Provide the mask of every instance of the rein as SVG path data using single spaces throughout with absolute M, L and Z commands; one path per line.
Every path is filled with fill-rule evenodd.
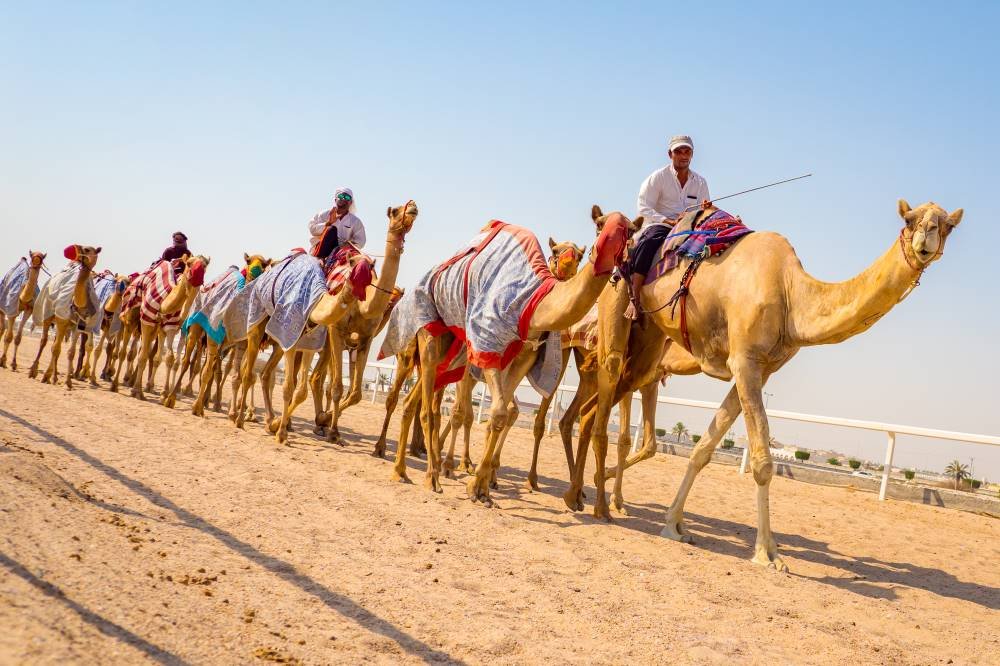
M 905 299 L 921 284 L 920 280 L 931 263 L 943 256 L 943 244 L 939 242 L 939 249 L 931 259 L 921 266 L 916 266 L 911 260 L 906 250 L 906 242 L 905 231 L 905 227 L 900 231 L 899 240 L 900 250 L 908 267 L 917 272 L 917 273 L 910 285 L 900 297 L 896 304 L 901 302 Z M 909 239 L 912 240 L 912 232 Z

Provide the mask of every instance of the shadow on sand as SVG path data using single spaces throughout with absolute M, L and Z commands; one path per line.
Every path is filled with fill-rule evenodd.
M 0 409 L 0 415 L 26 428 L 66 451 L 91 467 L 123 485 L 153 504 L 173 513 L 182 524 L 200 531 L 217 540 L 228 548 L 324 603 L 328 607 L 372 632 L 383 636 L 393 641 L 404 651 L 428 663 L 450 662 L 463 663 L 446 653 L 434 649 L 381 618 L 349 598 L 332 590 L 297 570 L 292 564 L 262 552 L 251 545 L 169 500 L 140 481 L 132 478 L 64 439 L 49 432 L 6 410 Z

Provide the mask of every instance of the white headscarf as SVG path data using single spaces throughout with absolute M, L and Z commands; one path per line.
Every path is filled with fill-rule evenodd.
M 342 194 L 346 194 L 351 196 L 351 202 L 349 208 L 349 212 L 355 213 L 356 209 L 356 200 L 354 196 L 353 192 L 350 188 L 346 187 L 341 187 L 336 189 L 334 198 L 336 204 L 336 199 L 337 195 Z

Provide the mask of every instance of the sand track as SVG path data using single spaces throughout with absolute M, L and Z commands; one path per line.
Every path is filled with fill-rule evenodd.
M 335 448 L 307 433 L 308 405 L 299 413 L 288 447 L 279 448 L 257 423 L 239 432 L 219 413 L 196 419 L 186 398 L 173 410 L 78 384 L 71 393 L 0 369 L 0 627 L 0 663 L 132 662 L 243 663 L 268 660 L 313 663 L 483 662 L 666 663 L 996 663 L 1000 647 L 1000 522 L 992 518 L 927 506 L 877 501 L 874 495 L 775 478 L 772 487 L 772 521 L 791 575 L 780 575 L 749 564 L 755 523 L 752 481 L 721 465 L 707 468 L 688 501 L 692 546 L 660 539 L 663 513 L 683 472 L 685 460 L 660 454 L 625 478 L 631 516 L 608 524 L 563 509 L 564 456 L 556 439 L 545 440 L 540 467 L 542 492 L 524 491 L 531 433 L 517 428 L 508 443 L 494 510 L 464 500 L 464 480 L 444 480 L 444 494 L 434 495 L 422 488 L 423 461 L 411 463 L 412 486 L 389 482 L 391 463 L 368 456 L 384 411 L 365 402 L 345 412 L 342 429 L 349 445 Z M 35 342 L 29 338 L 20 352 L 24 369 Z

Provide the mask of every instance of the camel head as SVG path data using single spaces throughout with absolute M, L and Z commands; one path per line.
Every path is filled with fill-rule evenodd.
M 47 255 L 41 252 L 29 250 L 28 257 L 29 255 L 29 264 L 31 268 L 39 268 L 42 266 Z
M 418 214 L 418 208 L 414 201 L 412 199 L 402 206 L 390 207 L 387 210 L 387 215 L 389 219 L 389 234 L 401 238 L 405 236 L 411 229 Z
M 132 278 L 128 276 L 120 274 L 116 274 L 114 277 L 115 287 L 115 292 L 120 294 L 124 292 L 127 288 L 131 282 Z
M 576 274 L 579 264 L 583 257 L 586 247 L 581 247 L 570 241 L 557 243 L 554 239 L 549 237 L 549 246 L 552 253 L 548 261 L 548 268 L 558 280 L 565 280 L 571 278 Z
M 206 269 L 212 259 L 199 255 L 190 256 L 186 255 L 183 259 L 184 265 L 184 275 L 187 276 L 189 284 L 195 287 L 200 287 L 204 282 Z
M 265 272 L 273 263 L 272 259 L 266 258 L 261 255 L 250 255 L 244 252 L 245 266 L 243 274 L 247 282 L 251 281 Z
M 591 260 L 595 265 L 595 275 L 603 275 L 609 273 L 613 268 L 622 264 L 624 260 L 626 247 L 630 239 L 642 226 L 644 219 L 641 215 L 632 221 L 619 212 L 604 214 L 598 205 L 593 205 L 591 213 L 592 219 L 598 233 L 598 238 L 591 250 Z
M 898 212 L 905 222 L 905 226 L 901 233 L 904 244 L 904 251 L 912 252 L 913 258 L 921 266 L 927 266 L 942 255 L 946 240 L 954 228 L 960 223 L 964 211 L 960 208 L 949 214 L 937 204 L 929 202 L 912 209 L 904 199 L 898 201 Z
M 72 262 L 77 260 L 82 265 L 89 269 L 93 269 L 97 262 L 98 256 L 102 249 L 101 247 L 82 246 L 74 244 L 69 246 L 64 249 L 64 256 Z

